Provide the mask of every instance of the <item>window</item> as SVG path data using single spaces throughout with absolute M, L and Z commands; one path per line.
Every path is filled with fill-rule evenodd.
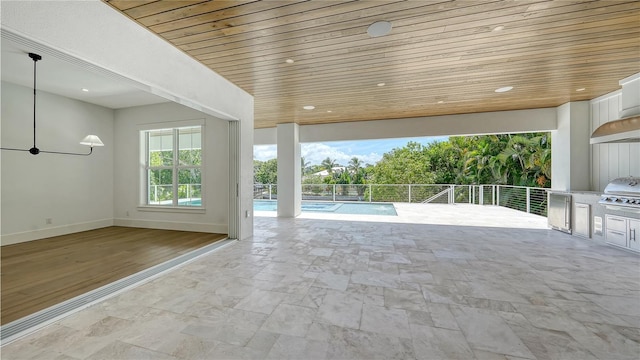
M 146 205 L 202 207 L 202 125 L 168 129 L 150 130 L 143 132 L 146 148 L 145 164 L 146 184 Z

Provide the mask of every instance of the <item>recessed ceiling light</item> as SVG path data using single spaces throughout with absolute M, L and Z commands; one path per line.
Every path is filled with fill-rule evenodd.
M 289 64 L 293 64 L 295 61 L 292 59 L 286 59 L 285 62 Z
M 378 21 L 373 23 L 368 27 L 367 32 L 370 37 L 378 37 L 387 35 L 391 32 L 392 28 L 392 24 L 390 22 L 386 21 Z
M 513 86 L 506 86 L 504 87 L 499 88 L 493 91 L 497 92 L 495 93 L 500 93 L 507 92 L 513 89 Z
M 377 86 L 380 87 L 387 85 L 383 82 L 380 83 L 378 83 Z
M 314 110 L 315 108 L 315 106 L 311 105 L 306 105 L 308 106 L 303 106 L 303 109 L 308 110 Z
M 436 103 L 441 104 L 445 102 L 441 100 Z
M 85 88 L 80 89 L 84 92 L 89 92 L 89 89 Z
M 503 30 L 505 27 L 503 25 L 499 25 L 495 27 L 491 30 L 495 32 Z
M 327 110 L 327 113 L 332 113 L 332 110 Z
M 585 88 L 580 88 L 576 89 L 577 92 L 581 92 L 587 89 Z

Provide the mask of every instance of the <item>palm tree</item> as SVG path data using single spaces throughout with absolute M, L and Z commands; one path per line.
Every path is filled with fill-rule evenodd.
M 354 157 L 349 161 L 348 170 L 353 174 L 358 174 L 362 167 L 362 163 L 361 160 L 356 157 Z
M 321 162 L 321 166 L 328 171 L 329 175 L 333 173 L 333 168 L 337 166 L 337 164 L 334 160 L 329 157 L 328 157 Z
M 551 178 L 551 150 L 548 145 L 547 136 L 545 135 L 528 138 L 522 135 L 511 136 L 506 147 L 499 156 L 506 161 L 509 158 L 515 162 L 516 166 L 514 175 L 519 174 L 519 181 L 518 185 L 525 185 L 529 186 L 533 185 L 530 180 L 532 175 L 535 179 L 535 183 L 542 186 Z
M 488 165 L 491 172 L 493 178 L 493 182 L 497 184 L 507 184 L 509 175 L 509 169 L 506 164 L 505 157 L 499 154 L 491 158 Z
M 301 157 L 301 169 L 302 175 L 305 175 L 308 171 L 309 170 L 308 167 L 310 163 L 311 162 L 306 161 L 305 157 Z
M 551 149 L 546 135 L 543 135 L 530 139 L 538 145 L 533 152 L 529 155 L 528 164 L 534 173 L 535 182 L 539 186 L 544 187 L 551 180 Z

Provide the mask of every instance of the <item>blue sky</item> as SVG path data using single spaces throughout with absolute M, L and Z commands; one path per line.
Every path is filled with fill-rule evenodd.
M 410 141 L 418 142 L 425 145 L 434 141 L 446 141 L 449 137 L 416 137 L 414 138 L 386 139 L 380 140 L 342 141 L 333 142 L 303 143 L 301 147 L 302 156 L 312 165 L 319 164 L 323 160 L 328 157 L 335 160 L 342 165 L 347 165 L 349 161 L 352 157 L 357 157 L 365 163 L 374 164 L 381 159 L 383 154 L 395 148 L 400 148 L 406 145 Z M 264 161 L 277 157 L 277 150 L 275 145 L 256 145 L 254 148 L 254 159 Z

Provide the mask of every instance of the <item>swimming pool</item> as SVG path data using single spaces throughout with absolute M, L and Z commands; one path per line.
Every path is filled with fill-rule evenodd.
M 320 212 L 342 214 L 354 214 L 377 215 L 384 215 L 397 216 L 397 213 L 393 204 L 389 203 L 352 203 L 330 202 L 310 202 L 302 201 L 302 212 Z M 277 201 L 271 200 L 254 200 L 254 211 L 277 211 Z
M 178 201 L 178 205 L 181 206 L 202 206 L 201 199 L 200 199 L 195 198 L 190 200 L 186 199 L 182 199 Z

